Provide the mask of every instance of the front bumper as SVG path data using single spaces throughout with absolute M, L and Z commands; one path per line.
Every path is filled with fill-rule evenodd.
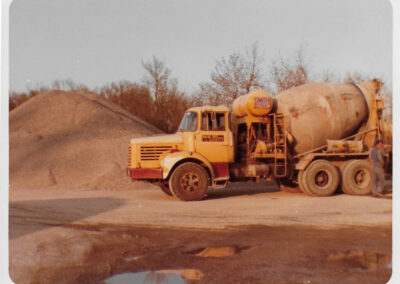
M 160 168 L 127 168 L 127 175 L 133 179 L 137 180 L 156 179 L 162 179 L 163 175 L 162 169 Z

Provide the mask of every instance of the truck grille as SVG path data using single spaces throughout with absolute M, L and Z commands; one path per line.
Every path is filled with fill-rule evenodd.
M 158 160 L 161 155 L 162 154 L 169 151 L 171 148 L 172 150 L 172 146 L 141 146 L 140 151 L 140 159 L 143 161 L 149 161 Z

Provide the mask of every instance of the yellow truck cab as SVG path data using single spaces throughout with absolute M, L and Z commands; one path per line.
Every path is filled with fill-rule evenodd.
M 229 179 L 229 172 L 228 163 L 234 162 L 234 141 L 229 119 L 229 108 L 222 106 L 205 106 L 203 107 L 194 107 L 187 110 L 178 129 L 175 134 L 131 139 L 129 150 L 129 165 L 127 172 L 132 179 L 139 180 L 150 180 L 159 184 L 163 191 L 183 200 L 199 200 L 205 195 L 209 186 L 225 186 Z

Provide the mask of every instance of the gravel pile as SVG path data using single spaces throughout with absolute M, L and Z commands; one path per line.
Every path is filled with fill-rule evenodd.
M 88 189 L 126 189 L 135 188 L 135 184 L 126 176 L 125 171 L 128 161 L 128 147 L 130 138 L 160 134 L 160 130 L 134 116 L 128 112 L 93 93 L 81 91 L 46 91 L 36 96 L 10 112 L 9 120 L 10 126 L 10 158 L 9 162 L 10 178 L 10 188 L 22 188 L 26 189 L 45 188 Z

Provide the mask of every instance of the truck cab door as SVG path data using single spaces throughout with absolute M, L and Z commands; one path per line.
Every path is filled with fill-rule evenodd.
M 201 122 L 200 131 L 195 136 L 194 143 L 196 152 L 201 154 L 207 158 L 212 163 L 228 163 L 233 161 L 233 136 L 231 131 L 229 128 L 229 121 L 228 112 L 203 111 L 201 114 Z

